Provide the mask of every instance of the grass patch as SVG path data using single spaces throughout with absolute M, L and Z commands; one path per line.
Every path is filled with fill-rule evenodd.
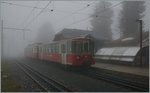
M 7 61 L 9 60 L 3 60 L 1 63 L 1 67 L 2 71 L 1 76 L 1 91 L 4 92 L 17 92 L 22 91 L 22 87 L 15 82 L 12 77 L 10 70 L 10 66 L 8 62 Z

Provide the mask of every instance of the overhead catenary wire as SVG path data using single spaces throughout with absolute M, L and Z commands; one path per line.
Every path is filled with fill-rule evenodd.
M 26 5 L 13 3 L 7 2 L 2 1 L 1 3 L 5 4 L 18 6 L 22 7 L 31 8 L 35 8 L 32 6 Z M 34 7 L 40 9 L 42 8 L 36 7 Z
M 36 1 L 38 2 L 34 5 L 36 6 L 32 8 L 32 9 L 25 20 L 23 22 L 21 25 L 25 26 L 24 25 L 27 20 L 28 20 L 35 9 L 35 8 L 39 3 L 39 1 Z M 23 38 L 25 41 L 25 32 L 23 32 Z
M 30 21 L 24 28 L 24 29 L 28 27 L 33 21 L 34 23 L 34 19 L 35 21 L 43 12 L 49 5 L 51 2 L 50 0 L 43 9 Z M 25 41 L 25 31 L 23 34 L 23 38 Z
M 88 5 L 90 3 L 81 3 L 74 1 L 76 2 L 71 1 L 70 3 L 73 4 L 75 4 L 86 5 L 84 4 Z M 96 7 L 94 6 L 90 5 L 92 6 L 90 7 Z M 99 1 L 95 1 L 93 2 L 97 2 Z M 83 0 L 83 2 L 84 2 L 84 1 Z
M 94 16 L 100 17 L 102 16 L 97 15 L 99 16 L 95 15 L 91 15 L 93 16 L 90 16 L 86 18 L 80 20 L 76 22 L 74 22 L 66 26 L 68 26 L 73 25 L 79 23 L 83 21 L 87 21 L 85 20 L 87 19 Z M 117 4 L 110 7 L 106 8 L 102 11 L 101 11 L 98 13 L 108 10 L 108 8 L 112 8 L 119 5 L 119 4 L 123 2 L 122 0 L 121 2 L 120 2 Z M 35 7 L 22 5 L 23 7 L 28 7 L 38 9 L 47 10 L 39 7 Z M 71 15 L 78 13 L 80 10 L 77 11 L 73 12 L 72 11 Z M 19 4 L 15 4 L 13 5 L 17 5 Z M 35 16 L 35 18 L 33 20 L 37 18 Z M 69 17 L 68 15 L 67 19 Z M 29 22 L 28 26 L 30 24 Z M 5 1 L 5 3 L 6 3 L 6 2 Z M 11 2 L 11 4 L 12 4 L 12 3 Z M 81 8 L 81 10 L 82 10 L 82 9 Z M 63 17 L 63 19 L 64 19 L 64 18 Z M 60 21 L 60 20 L 59 19 L 59 21 Z M 20 5 L 20 6 L 21 6 L 21 5 Z
M 22 6 L 22 7 L 35 8 L 35 9 L 44 9 L 40 7 L 37 7 L 37 6 L 36 7 L 33 7 L 34 6 L 22 5 L 22 4 L 9 3 L 9 2 L 1 2 L 1 3 L 10 4 L 10 5 Z M 68 13 L 71 13 L 74 14 L 74 12 L 70 12 L 70 11 L 58 10 L 58 9 L 56 9 L 57 11 L 63 12 L 65 13 L 68 12 Z M 119 3 L 111 7 L 115 7 L 115 6 L 118 6 L 118 4 L 122 3 L 123 1 L 119 2 Z M 86 14 L 86 13 L 77 13 L 77 14 Z M 93 4 L 93 3 L 88 4 L 91 6 L 90 4 Z M 47 9 L 47 10 L 51 10 L 51 9 Z M 104 10 L 108 8 L 105 8 Z M 87 14 L 88 16 L 89 14 Z M 45 10 L 46 10 L 46 9 Z M 81 10 L 82 10 L 82 9 Z M 79 11 L 79 10 L 78 10 Z M 76 12 L 76 11 L 75 12 Z M 76 14 L 76 13 L 75 13 Z
M 48 7 L 51 2 L 50 0 L 43 9 L 30 21 L 25 27 L 26 28 L 36 19 L 42 14 L 44 10 Z
M 50 0 L 49 3 L 43 8 L 35 6 L 30 6 L 26 5 L 18 4 L 7 2 L 0 2 L 2 3 L 10 5 L 12 5 L 24 7 L 31 8 L 38 9 L 42 10 L 36 15 L 36 17 L 32 19 L 29 23 L 29 26 L 31 24 L 33 20 L 37 18 L 43 11 L 44 13 L 44 11 L 48 6 L 51 2 Z
M 55 23 L 59 21 L 61 21 L 65 19 L 66 18 L 68 18 L 72 16 L 80 11 L 84 11 L 83 10 L 88 8 L 88 6 L 89 8 L 91 4 L 94 4 L 92 3 L 88 4 L 84 7 L 75 11 L 76 12 L 73 12 L 70 14 L 61 18 L 57 20 L 56 21 Z
M 24 25 L 27 20 L 28 20 L 35 9 L 35 7 L 37 7 L 39 3 L 39 1 L 37 1 L 37 2 L 30 12 L 27 17 L 21 24 L 22 25 Z
M 13 3 L 5 2 L 0 2 L 4 4 L 17 6 L 21 7 L 32 8 L 42 10 L 43 8 L 44 7 L 32 6 L 26 5 Z M 49 10 L 51 9 L 46 9 Z
M 31 31 L 31 29 L 27 29 L 19 28 L 7 27 L 3 27 L 3 29 L 7 29 L 16 30 L 20 30 L 27 31 Z
M 10 5 L 14 5 L 17 6 L 30 8 L 35 9 L 39 9 L 40 10 L 44 8 L 36 6 L 31 6 L 19 4 L 12 3 L 6 2 L 0 2 L 2 3 Z M 52 8 L 54 9 L 45 9 L 46 12 L 50 12 L 54 12 L 54 11 L 55 10 L 55 12 L 59 12 L 64 13 L 73 13 L 75 12 L 63 10 L 57 9 Z M 87 15 L 91 15 L 88 13 L 81 13 L 79 12 L 75 14 Z M 54 5 L 52 6 L 54 7 Z M 53 11 L 52 11 L 52 10 L 53 10 Z
M 7 29 L 20 30 L 26 31 L 27 29 L 26 28 L 40 15 L 41 15 L 44 10 L 48 7 L 51 2 L 52 1 L 49 1 L 44 8 L 40 8 L 42 9 L 29 23 L 22 29 L 14 28 L 10 28 L 8 27 L 4 29 Z M 36 6 L 34 7 L 30 6 L 22 5 L 12 3 L 4 2 L 0 2 L 2 3 L 6 3 L 12 5 L 12 4 L 15 5 L 20 6 L 33 8 L 31 12 L 36 8 L 38 8 Z M 23 39 L 25 39 L 25 32 L 23 32 Z M 36 3 L 36 5 L 37 5 L 37 4 Z
M 20 4 L 13 3 L 5 2 L 0 2 L 2 3 L 10 5 L 14 5 L 17 6 L 30 8 L 39 9 L 40 10 L 44 8 L 36 6 L 31 6 Z M 55 12 L 70 13 L 74 13 L 71 11 L 67 11 L 58 9 L 54 9 L 54 5 L 53 4 L 53 9 L 45 9 L 45 11 L 51 11 L 52 13 L 52 10 L 55 10 Z M 77 14 L 90 15 L 87 13 L 75 13 Z
M 35 7 L 27 5 L 21 4 L 17 4 L 15 3 L 2 1 L 1 3 L 8 4 L 9 5 L 13 5 L 22 7 L 31 8 L 40 9 L 44 9 L 41 7 Z M 88 3 L 90 4 L 86 3 L 88 4 L 85 3 L 84 5 L 94 7 L 94 6 L 90 5 L 94 3 Z M 54 2 L 52 7 L 54 8 Z
M 64 17 L 60 20 L 58 21 L 64 20 L 62 19 L 67 18 L 73 15 L 73 14 L 77 14 L 76 13 L 85 9 L 90 6 L 90 4 L 94 4 L 92 3 L 88 4 L 87 6 L 76 11 L 72 13 L 71 14 Z M 41 11 L 37 17 L 35 17 L 36 19 L 45 9 L 44 7 L 42 11 L 42 12 Z M 33 18 L 32 22 L 34 20 Z M 29 22 L 28 26 L 30 24 Z M 57 21 L 56 20 L 56 22 L 57 22 Z
M 92 15 L 85 18 L 72 23 L 65 26 L 63 26 L 63 29 L 64 27 L 67 27 L 72 25 L 80 23 L 89 19 L 89 18 L 92 18 L 92 17 L 96 16 L 96 17 L 101 17 L 100 15 Z M 102 14 L 104 12 L 108 11 L 109 9 L 116 7 L 116 6 L 121 5 L 124 1 L 122 1 L 118 3 L 109 7 L 108 7 L 99 12 L 97 14 L 101 13 Z M 58 30 L 57 28 L 56 30 Z M 102 16 L 103 17 L 103 16 Z M 59 28 L 60 29 L 60 28 Z
M 56 22 L 59 21 L 64 20 L 66 18 L 70 17 L 75 14 L 80 14 L 89 15 L 91 14 L 79 13 L 78 12 L 83 10 L 90 6 L 92 6 L 90 5 L 94 3 L 89 3 L 91 4 L 88 4 L 84 7 L 75 11 L 76 12 L 70 12 L 68 13 L 72 13 L 58 20 L 56 20 Z M 1 2 L 4 3 L 6 3 L 7 4 L 19 6 L 31 8 L 38 9 L 42 9 L 44 8 L 30 6 L 17 4 L 5 2 Z M 56 10 L 56 12 L 64 12 L 65 13 L 69 11 Z M 26 26 L 27 27 L 30 23 Z M 33 20 L 34 20 L 34 19 L 33 18 Z
M 35 6 L 34 7 L 30 6 L 17 4 L 5 2 L 0 2 L 3 3 L 4 3 L 12 5 L 20 6 L 25 7 L 32 8 L 32 9 L 30 13 L 27 18 L 28 19 L 29 18 L 31 13 L 32 13 L 34 9 L 42 9 L 37 16 L 34 17 L 26 26 L 25 28 L 24 26 L 24 29 L 28 27 L 41 13 L 46 9 L 51 2 L 51 1 L 43 8 L 42 8 Z M 71 13 L 71 15 L 78 12 L 79 11 L 91 5 L 87 5 L 87 6 L 83 8 Z M 24 40 L 25 38 L 24 34 L 25 34 L 24 32 L 23 34 Z M 70 15 L 69 14 L 69 16 L 70 16 Z M 67 17 L 68 17 L 68 16 L 67 15 Z M 25 21 L 26 21 L 26 20 L 25 19 Z
M 68 13 L 71 14 L 75 12 L 63 10 L 57 9 L 56 8 L 54 12 L 64 13 Z M 86 15 L 90 15 L 90 13 L 85 13 L 79 12 L 74 14 Z M 51 12 L 53 11 L 47 10 L 44 12 Z

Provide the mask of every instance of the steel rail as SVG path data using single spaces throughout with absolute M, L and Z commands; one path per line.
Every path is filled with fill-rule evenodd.
M 143 92 L 148 91 L 150 90 L 148 89 L 150 88 L 146 87 L 146 84 L 133 81 L 129 80 L 126 79 L 118 76 L 115 76 L 109 73 L 99 72 L 92 70 L 88 69 L 85 71 L 82 70 L 82 72 L 80 72 L 89 76 L 91 76 L 97 79 L 98 79 L 102 80 L 100 79 L 111 82 L 115 84 L 118 84 L 122 86 L 137 90 L 138 91 L 145 91 Z
M 41 84 L 40 83 L 40 82 L 35 79 L 32 75 L 28 73 L 29 72 L 25 70 L 20 64 L 16 62 L 16 63 L 21 70 L 28 76 L 36 83 L 37 83 L 38 86 L 40 86 L 40 88 L 44 91 L 48 92 L 46 88 Z
M 33 73 L 42 80 L 46 83 L 48 84 L 46 85 L 51 85 L 51 91 L 53 87 L 53 91 L 54 90 L 61 92 L 72 92 L 73 90 L 67 87 L 63 84 L 57 81 L 56 80 L 49 77 L 47 77 L 44 75 L 35 70 L 26 64 L 22 62 L 16 62 L 18 63 L 26 69 L 28 69 L 28 71 Z M 50 91 L 50 90 L 47 86 L 46 89 L 45 87 L 46 91 Z M 42 84 L 41 86 L 43 86 Z

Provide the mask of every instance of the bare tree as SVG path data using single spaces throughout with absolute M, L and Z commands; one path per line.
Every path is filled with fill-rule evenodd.
M 120 14 L 121 17 L 120 22 L 120 28 L 122 35 L 122 37 L 135 36 L 137 36 L 139 33 L 139 24 L 135 21 L 141 18 L 142 17 L 141 15 L 145 9 L 144 2 L 145 1 L 124 1 L 123 3 L 122 10 Z
M 45 43 L 50 42 L 53 40 L 54 36 L 54 31 L 50 23 L 48 22 L 44 24 L 39 28 L 39 33 L 37 37 L 37 42 Z
M 111 19 L 113 15 L 113 11 L 114 10 L 107 8 L 111 6 L 111 3 L 108 1 L 100 1 L 96 6 L 94 14 L 93 15 L 92 14 L 93 18 L 91 21 L 92 27 L 93 25 L 93 31 L 95 32 L 92 32 L 96 35 L 99 35 L 99 37 L 109 40 L 112 40 L 112 34 L 111 29 L 112 19 Z

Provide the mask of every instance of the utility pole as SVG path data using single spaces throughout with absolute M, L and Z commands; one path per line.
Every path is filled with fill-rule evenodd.
M 139 21 L 140 27 L 140 48 L 141 52 L 140 57 L 140 65 L 142 65 L 142 29 L 143 21 L 141 20 L 137 20 L 138 23 Z
M 5 58 L 4 57 L 4 29 L 16 30 L 20 30 L 24 32 L 27 31 L 32 31 L 29 29 L 24 29 L 20 28 L 8 27 L 4 27 L 4 22 L 5 21 L 1 20 L 1 59 Z M 23 39 L 25 39 L 25 35 L 23 35 Z
M 1 22 L 1 58 L 2 60 L 4 56 L 3 51 L 4 51 L 3 48 L 3 44 L 4 46 L 3 41 L 3 19 Z

